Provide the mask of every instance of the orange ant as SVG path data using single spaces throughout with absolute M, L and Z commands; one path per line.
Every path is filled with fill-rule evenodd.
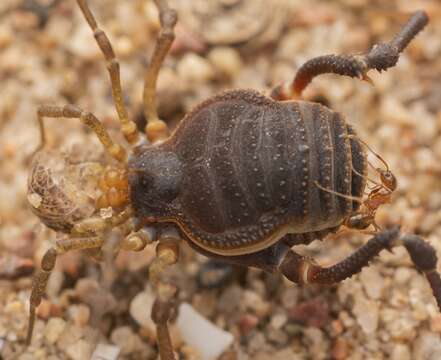
M 378 209 L 381 205 L 390 203 L 392 194 L 397 189 L 397 179 L 390 170 L 386 161 L 367 144 L 359 138 L 352 135 L 348 135 L 348 138 L 355 138 L 362 144 L 367 147 L 369 151 L 383 163 L 386 169 L 375 167 L 368 161 L 369 166 L 380 175 L 380 183 L 371 179 L 367 176 L 353 169 L 352 170 L 356 175 L 360 176 L 376 185 L 369 188 L 370 191 L 367 195 L 367 199 L 363 200 L 362 198 L 352 196 L 340 193 L 324 188 L 316 182 L 316 184 L 320 189 L 344 198 L 358 202 L 362 205 L 360 207 L 356 212 L 349 216 L 343 221 L 343 225 L 351 229 L 363 230 L 372 225 L 376 231 L 368 233 L 374 233 L 382 230 L 375 220 L 375 216 Z

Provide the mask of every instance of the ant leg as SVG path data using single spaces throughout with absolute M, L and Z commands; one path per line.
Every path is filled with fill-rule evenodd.
M 367 74 L 368 70 L 375 69 L 380 72 L 396 65 L 399 59 L 399 55 L 407 46 L 410 42 L 427 24 L 429 20 L 427 14 L 423 11 L 417 11 L 411 17 L 394 38 L 389 43 L 381 43 L 373 46 L 371 50 L 365 55 L 327 55 L 314 58 L 308 61 L 301 66 L 291 84 L 283 84 L 275 87 L 272 91 L 270 96 L 276 100 L 285 100 L 294 99 L 300 97 L 303 91 L 313 78 L 321 74 L 330 73 L 352 77 L 356 77 L 371 82 Z
M 175 305 L 174 301 L 177 290 L 176 286 L 160 281 L 160 277 L 167 267 L 174 264 L 178 261 L 179 253 L 179 239 L 172 237 L 161 237 L 156 249 L 157 255 L 149 269 L 149 278 L 158 293 L 154 303 L 151 314 L 152 319 L 156 325 L 157 335 L 157 339 L 161 360 L 174 360 L 173 348 L 167 323 L 175 309 Z
M 366 180 L 366 182 L 368 181 L 374 184 L 375 186 L 372 188 L 369 189 L 371 190 L 379 188 L 377 189 L 385 188 L 384 185 L 383 185 L 376 181 L 371 179 L 368 175 L 364 175 L 358 171 L 354 168 L 352 162 L 351 165 L 351 171 L 356 175 Z M 370 164 L 369 161 L 368 164 Z
M 159 71 L 165 57 L 168 52 L 175 37 L 174 31 L 174 27 L 177 21 L 177 14 L 175 10 L 168 7 L 166 0 L 154 0 L 159 12 L 161 29 L 157 39 L 153 54 L 144 78 L 144 92 L 143 96 L 144 108 L 144 114 L 147 124 L 145 129 L 148 139 L 153 142 L 165 140 L 169 135 L 169 130 L 167 125 L 164 121 L 160 120 L 157 113 L 156 98 L 156 84 Z
M 105 58 L 110 77 L 111 83 L 112 93 L 121 126 L 121 130 L 125 138 L 129 144 L 137 144 L 139 141 L 139 133 L 136 125 L 133 121 L 129 120 L 122 93 L 120 75 L 120 66 L 118 61 L 115 56 L 112 46 L 108 38 L 102 29 L 100 29 L 94 17 L 87 4 L 87 0 L 76 0 L 86 20 L 93 32 L 97 43 L 101 50 Z
M 373 150 L 371 146 L 370 146 L 364 141 L 359 137 L 353 134 L 346 135 L 348 139 L 354 139 L 367 148 L 378 160 L 382 162 L 386 169 L 387 170 L 389 170 L 389 167 L 387 163 L 378 153 Z M 376 169 L 373 165 L 369 163 L 371 167 L 375 170 Z
M 41 302 L 43 294 L 44 294 L 49 277 L 55 265 L 57 256 L 72 250 L 77 250 L 97 248 L 101 247 L 105 241 L 100 237 L 92 237 L 90 238 L 79 238 L 58 240 L 55 245 L 48 250 L 43 257 L 41 263 L 41 270 L 34 276 L 30 300 L 30 311 L 28 329 L 26 344 L 30 345 L 32 337 L 36 313 L 36 309 Z
M 41 143 L 34 153 L 36 153 L 44 147 L 46 140 L 43 119 L 44 117 L 59 118 L 74 118 L 79 119 L 94 132 L 108 153 L 117 160 L 122 162 L 126 161 L 127 154 L 123 147 L 113 141 L 103 125 L 92 113 L 84 111 L 72 105 L 60 106 L 42 105 L 37 109 L 38 120 L 40 131 Z
M 316 181 L 314 181 L 314 184 L 321 190 L 349 200 L 357 202 L 360 204 L 363 204 L 363 199 L 358 197 L 353 196 L 344 194 L 327 188 L 321 185 Z

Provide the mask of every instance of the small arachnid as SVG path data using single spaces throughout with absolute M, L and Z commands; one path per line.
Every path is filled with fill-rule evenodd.
M 94 132 L 115 162 L 100 170 L 97 185 L 100 194 L 90 212 L 81 212 L 66 191 L 66 185 L 53 182 L 51 172 L 44 167 L 34 167 L 29 180 L 31 195 L 39 201 L 33 203 L 34 212 L 50 228 L 69 235 L 47 251 L 33 285 L 30 302 L 30 318 L 27 342 L 31 341 L 36 308 L 40 304 L 51 271 L 54 267 L 57 256 L 71 250 L 100 249 L 105 243 L 105 234 L 111 228 L 122 227 L 126 236 L 119 244 L 120 250 L 141 251 L 147 244 L 157 241 L 157 256 L 149 270 L 149 279 L 156 288 L 157 296 L 151 315 L 156 325 L 160 355 L 163 360 L 174 359 L 167 323 L 171 313 L 176 287 L 161 281 L 161 272 L 178 261 L 180 239 L 185 240 L 197 251 L 209 257 L 238 265 L 254 267 L 270 272 L 279 272 L 293 282 L 301 284 L 331 284 L 339 282 L 357 273 L 383 250 L 403 244 L 415 265 L 426 277 L 441 309 L 441 279 L 436 269 L 437 257 L 432 246 L 416 235 L 401 233 L 398 227 L 381 230 L 377 227 L 373 237 L 363 246 L 341 262 L 329 267 L 322 267 L 295 252 L 290 247 L 323 238 L 343 226 L 364 229 L 375 224 L 375 213 L 379 206 L 390 201 L 390 196 L 397 186 L 395 178 L 389 168 L 377 170 L 380 181 L 367 178 L 367 144 L 361 141 L 341 114 L 317 103 L 299 100 L 302 91 L 315 76 L 326 73 L 333 73 L 367 80 L 369 69 L 385 70 L 397 64 L 399 55 L 428 22 L 426 12 L 417 11 L 390 42 L 375 45 L 365 56 L 330 55 L 313 58 L 300 67 L 292 82 L 277 87 L 267 97 L 252 90 L 231 90 L 210 98 L 188 113 L 171 135 L 165 122 L 158 118 L 156 107 L 156 81 L 161 64 L 173 41 L 177 14 L 164 0 L 155 0 L 160 16 L 161 28 L 154 52 L 145 76 L 144 95 L 144 112 L 148 122 L 144 133 L 139 132 L 134 122 L 129 120 L 121 91 L 119 66 L 107 36 L 99 27 L 85 0 L 76 0 L 106 60 L 111 82 L 113 96 L 121 126 L 121 131 L 130 147 L 129 151 L 111 139 L 101 122 L 93 115 L 74 106 L 41 106 L 37 111 L 44 146 L 43 117 L 79 119 Z M 110 216 L 100 217 L 100 209 L 112 209 Z M 376 185 L 364 196 L 368 180 Z

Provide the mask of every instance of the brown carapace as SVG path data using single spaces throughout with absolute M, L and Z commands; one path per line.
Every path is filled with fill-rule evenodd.
M 95 133 L 113 159 L 112 165 L 103 168 L 96 185 L 101 194 L 97 198 L 93 214 L 73 213 L 64 217 L 65 207 L 44 206 L 48 204 L 68 204 L 71 209 L 77 209 L 62 187 L 54 187 L 52 191 L 45 191 L 45 185 L 52 182 L 51 174 L 38 160 L 30 178 L 30 195 L 40 199 L 35 213 L 52 229 L 70 234 L 67 239 L 58 241 L 43 257 L 41 269 L 36 275 L 31 296 L 30 321 L 27 342 L 31 341 L 36 308 L 40 302 L 57 256 L 70 250 L 102 249 L 107 231 L 119 226 L 126 236 L 120 241 L 119 250 L 140 251 L 149 243 L 157 241 L 157 256 L 149 270 L 149 279 L 159 294 L 152 310 L 152 317 L 157 326 L 157 336 L 161 358 L 167 360 L 174 359 L 167 323 L 172 309 L 175 287 L 161 280 L 161 274 L 166 267 L 178 261 L 180 238 L 185 239 L 195 250 L 212 258 L 239 265 L 256 267 L 269 272 L 279 272 L 294 282 L 328 284 L 336 283 L 358 272 L 383 250 L 399 245 L 405 246 L 416 266 L 427 278 L 441 308 L 441 281 L 436 269 L 437 258 L 434 249 L 419 236 L 400 233 L 398 226 L 378 232 L 363 246 L 347 258 L 333 266 L 325 268 L 297 254 L 291 247 L 297 244 L 305 244 L 336 231 L 343 225 L 360 229 L 375 224 L 375 213 L 379 206 L 390 201 L 390 196 L 397 186 L 390 169 L 378 170 L 380 181 L 369 179 L 366 147 L 342 115 L 318 103 L 296 100 L 313 77 L 323 73 L 334 73 L 367 79 L 369 69 L 384 70 L 395 65 L 401 52 L 411 40 L 429 21 L 424 11 L 416 12 L 391 42 L 376 45 L 365 56 L 329 55 L 313 59 L 304 64 L 290 84 L 276 87 L 269 98 L 252 90 L 231 90 L 204 101 L 185 117 L 170 137 L 166 123 L 159 119 L 156 110 L 156 80 L 162 62 L 174 38 L 174 26 L 177 20 L 176 12 L 168 7 L 165 0 L 155 0 L 160 15 L 161 27 L 156 46 L 145 77 L 144 96 L 145 115 L 148 121 L 145 133 L 141 133 L 129 118 L 123 101 L 118 63 L 107 36 L 98 26 L 85 0 L 76 0 L 94 34 L 107 62 L 114 99 L 123 134 L 131 150 L 114 142 L 96 116 L 72 106 L 41 106 L 37 112 L 43 145 L 44 139 L 43 117 L 78 118 Z M 376 185 L 365 198 L 366 184 L 372 180 Z

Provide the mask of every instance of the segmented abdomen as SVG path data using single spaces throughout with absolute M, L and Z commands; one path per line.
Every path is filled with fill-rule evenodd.
M 364 187 L 364 180 L 352 171 L 353 166 L 360 174 L 365 172 L 365 154 L 356 140 L 347 136 L 353 132 L 340 115 L 319 104 L 306 102 L 276 102 L 249 90 L 239 90 L 226 93 L 202 104 L 184 119 L 175 136 L 176 150 L 184 165 L 184 179 L 181 203 L 193 226 L 212 234 L 242 230 L 264 223 L 258 232 L 269 233 L 277 227 L 289 222 L 293 231 L 303 233 L 329 228 L 340 224 L 343 218 L 359 205 L 350 200 L 319 188 L 359 197 Z

